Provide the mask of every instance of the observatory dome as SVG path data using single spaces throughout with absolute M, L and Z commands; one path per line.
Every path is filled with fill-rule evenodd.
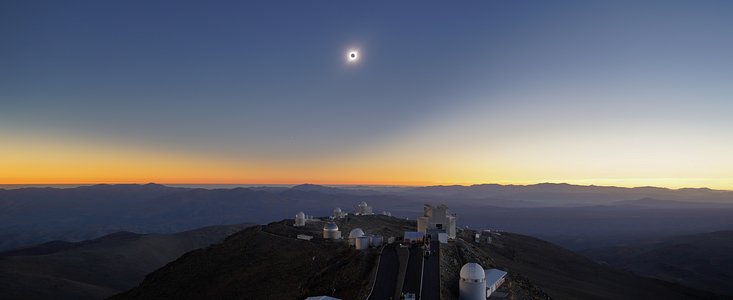
M 296 218 L 306 219 L 305 218 L 305 216 L 304 212 L 300 212 L 296 214 Z
M 349 239 L 352 239 L 361 237 L 365 235 L 365 234 L 363 230 L 359 228 L 352 229 L 349 235 Z
M 485 272 L 482 266 L 477 263 L 467 263 L 461 268 L 460 273 L 460 277 L 462 280 L 483 281 L 485 278 Z
M 334 211 L 334 213 L 340 213 L 343 211 L 339 208 L 335 208 Z
M 329 222 L 325 224 L 324 225 L 323 230 L 326 231 L 338 231 L 338 225 L 333 222 Z
M 363 201 L 357 205 L 360 207 L 366 207 L 368 206 L 366 202 Z

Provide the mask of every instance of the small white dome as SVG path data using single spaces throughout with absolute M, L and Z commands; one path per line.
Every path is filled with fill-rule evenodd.
M 332 222 L 327 222 L 329 223 L 324 224 L 323 230 L 326 231 L 338 231 L 338 227 L 336 223 Z
M 366 207 L 368 206 L 366 202 L 363 201 L 357 206 L 362 207 Z
M 343 211 L 339 208 L 336 208 L 332 211 L 335 213 L 340 213 Z
M 364 236 L 365 234 L 363 230 L 359 228 L 352 229 L 349 235 L 349 238 L 358 238 Z
M 467 263 L 461 268 L 460 273 L 460 279 L 477 280 L 481 280 L 485 279 L 485 272 L 482 266 L 477 263 Z
M 298 218 L 305 218 L 305 216 L 304 212 L 300 212 L 298 213 L 297 213 L 295 217 Z

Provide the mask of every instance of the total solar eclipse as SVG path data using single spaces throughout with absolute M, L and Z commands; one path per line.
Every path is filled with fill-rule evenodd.
M 350 51 L 347 56 L 348 61 L 353 62 L 357 60 L 358 58 L 358 52 L 356 51 Z

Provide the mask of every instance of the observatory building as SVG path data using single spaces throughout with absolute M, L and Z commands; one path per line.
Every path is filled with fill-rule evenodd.
M 356 229 L 351 230 L 349 234 L 349 245 L 354 246 L 355 246 L 356 242 L 357 239 L 365 236 L 365 234 L 363 230 L 359 228 L 354 228 Z
M 356 206 L 355 207 L 355 214 L 358 215 L 372 215 L 373 213 L 373 209 L 372 207 L 367 205 L 367 203 L 363 201 Z
M 460 269 L 459 290 L 459 300 L 485 300 L 504 283 L 507 272 L 496 269 L 483 269 L 483 267 L 477 263 L 467 263 Z
M 332 222 L 327 222 L 329 223 L 324 224 L 323 231 L 323 238 L 326 239 L 341 239 L 341 233 L 336 223 Z
M 488 269 L 484 271 L 487 284 L 487 297 L 490 297 L 493 292 L 494 292 L 504 283 L 507 272 L 501 270 L 495 269 Z
M 333 216 L 331 216 L 335 219 L 338 219 L 346 217 L 347 213 L 342 211 L 341 208 L 335 208 L 333 211 Z
M 424 211 L 423 216 L 420 216 L 417 221 L 417 231 L 420 232 L 431 235 L 434 240 L 439 240 L 439 233 L 446 233 L 449 238 L 454 239 L 456 238 L 456 216 L 449 211 L 446 205 L 442 204 L 435 208 L 427 203 L 424 207 Z
M 364 235 L 366 236 L 361 236 L 354 239 L 355 241 L 354 246 L 356 250 L 364 250 L 369 248 L 371 238 L 372 237 Z
M 295 215 L 294 224 L 295 227 L 300 227 L 305 226 L 306 218 L 304 212 L 300 212 Z
M 476 263 L 467 263 L 460 269 L 459 290 L 459 300 L 484 300 L 487 298 L 487 294 L 485 272 L 482 266 Z

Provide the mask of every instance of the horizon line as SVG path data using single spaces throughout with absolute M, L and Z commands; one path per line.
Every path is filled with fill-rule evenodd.
M 530 186 L 546 184 L 586 187 L 617 188 L 635 189 L 640 188 L 655 188 L 671 190 L 683 190 L 696 189 L 701 190 L 705 189 L 713 191 L 724 191 L 733 192 L 733 189 L 724 189 L 712 188 L 704 186 L 698 187 L 675 187 L 648 185 L 635 185 L 631 186 L 615 185 L 581 184 L 567 182 L 547 181 L 539 181 L 532 183 L 500 183 L 496 182 L 474 183 L 443 183 L 421 184 L 399 184 L 377 183 L 313 183 L 309 182 L 291 183 L 192 183 L 158 182 L 153 181 L 145 182 L 139 181 L 131 182 L 94 182 L 72 183 L 0 183 L 0 190 L 4 187 L 13 186 L 18 188 L 29 187 L 51 187 L 66 186 L 69 188 L 85 186 L 106 185 L 139 185 L 154 184 L 166 186 L 238 186 L 236 185 L 251 187 L 292 187 L 302 185 L 333 186 L 336 187 L 345 186 L 356 187 L 360 186 L 385 187 L 445 187 L 456 186 L 467 187 L 485 185 L 512 186 Z

